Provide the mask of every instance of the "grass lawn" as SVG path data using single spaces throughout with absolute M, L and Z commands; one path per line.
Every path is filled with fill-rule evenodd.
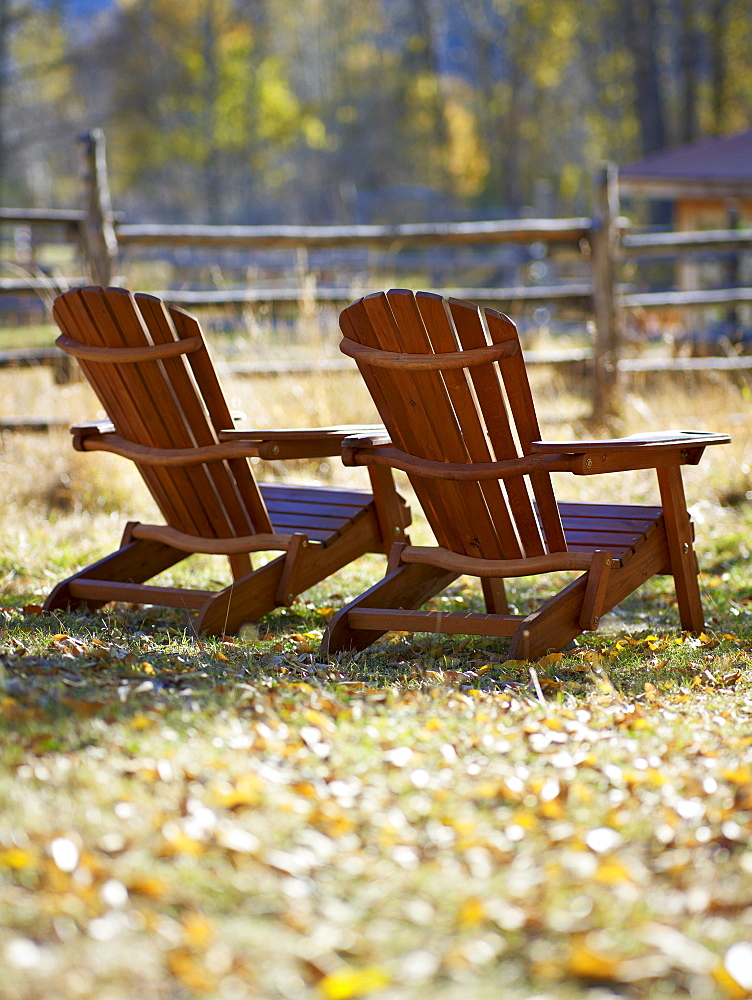
M 0 998 L 292 1000 L 470 1000 L 640 997 L 738 1000 L 752 995 L 752 606 L 749 401 L 743 394 L 691 400 L 702 416 L 691 423 L 675 412 L 660 424 L 730 429 L 736 443 L 689 471 L 687 490 L 696 524 L 707 627 L 702 636 L 681 635 L 669 580 L 654 580 L 604 619 L 602 631 L 535 663 L 508 660 L 502 642 L 391 635 L 359 656 L 324 663 L 316 650 L 328 615 L 382 571 L 384 560 L 365 559 L 239 637 L 196 641 L 175 612 L 111 607 L 98 614 L 41 615 L 39 604 L 57 578 L 115 546 L 124 520 L 149 509 L 139 484 L 112 456 L 74 455 L 63 434 L 4 436 L 0 456 L 5 503 L 0 519 L 0 731 Z M 2 385 L 15 409 L 93 417 L 81 387 L 39 389 Z M 480 599 L 474 584 L 462 580 L 440 599 L 448 607 L 473 607 Z M 523 610 L 542 583 L 523 579 L 512 588 L 511 602 Z M 641 473 L 626 482 L 637 502 L 653 488 Z M 664 399 L 648 399 L 647 425 L 671 409 Z M 194 581 L 213 580 L 214 564 L 198 561 Z

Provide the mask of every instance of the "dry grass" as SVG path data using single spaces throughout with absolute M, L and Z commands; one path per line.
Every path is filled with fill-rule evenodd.
M 152 503 L 128 462 L 71 451 L 66 431 L 1 436 L 0 595 L 0 644 L 0 999 L 5 1000 L 182 1000 L 191 996 L 222 1000 L 526 1000 L 693 997 L 699 1000 L 740 1000 L 751 995 L 752 749 L 749 739 L 752 582 L 749 571 L 750 410 L 746 390 L 720 383 L 669 392 L 632 389 L 624 431 L 682 426 L 733 431 L 734 445 L 711 450 L 686 481 L 698 530 L 709 635 L 681 638 L 661 584 L 652 584 L 576 650 L 538 662 L 535 688 L 527 664 L 511 661 L 491 642 L 390 637 L 362 656 L 321 664 L 315 652 L 327 611 L 367 582 L 351 567 L 295 608 L 270 616 L 263 639 L 197 642 L 170 613 L 113 609 L 101 615 L 40 616 L 20 609 L 76 565 L 114 547 L 125 518 L 153 516 Z M 258 426 L 372 420 L 369 402 L 355 377 L 225 379 L 228 398 Z M 96 417 L 96 403 L 85 386 L 54 387 L 47 372 L 0 373 L 2 413 L 50 415 L 73 421 Z M 534 373 L 545 437 L 583 436 L 585 401 L 557 379 Z M 652 475 L 639 473 L 562 484 L 584 496 L 653 498 Z M 301 475 L 344 481 L 359 474 L 330 463 L 305 466 Z M 449 603 L 476 599 L 460 581 L 446 598 Z
M 78 455 L 70 446 L 66 425 L 104 415 L 88 385 L 80 381 L 64 387 L 54 385 L 48 369 L 0 371 L 0 417 L 35 415 L 61 424 L 47 433 L 3 433 L 0 448 L 0 469 L 4 501 L 0 515 L 0 534 L 5 540 L 0 559 L 0 584 L 5 595 L 40 594 L 75 565 L 110 551 L 117 543 L 124 519 L 156 517 L 153 502 L 130 464 L 107 455 Z M 701 535 L 723 531 L 735 521 L 737 511 L 750 507 L 747 495 L 752 488 L 752 411 L 749 386 L 720 379 L 692 377 L 657 389 L 633 384 L 627 387 L 622 434 L 648 429 L 686 427 L 703 430 L 730 430 L 733 445 L 709 449 L 698 467 L 685 470 L 686 491 Z M 287 376 L 239 377 L 224 372 L 222 379 L 230 406 L 246 414 L 245 424 L 258 427 L 309 426 L 373 421 L 377 417 L 373 405 L 356 372 Z M 532 375 L 544 439 L 593 436 L 586 423 L 587 400 L 573 391 L 560 374 L 539 368 Z M 621 499 L 627 496 L 634 502 L 656 502 L 655 475 L 649 471 L 616 476 L 583 479 L 558 475 L 556 487 L 562 499 Z M 346 469 L 334 460 L 311 463 L 279 463 L 259 469 L 261 476 L 304 480 L 318 479 L 341 484 L 364 485 L 364 471 Z M 418 522 L 417 535 L 424 538 L 426 529 Z

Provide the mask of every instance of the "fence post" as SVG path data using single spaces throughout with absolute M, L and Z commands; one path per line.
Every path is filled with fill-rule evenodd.
M 618 169 L 614 163 L 606 163 L 597 173 L 595 183 L 595 203 L 590 237 L 593 287 L 593 305 L 596 331 L 595 342 L 595 379 L 593 409 L 593 419 L 596 424 L 608 425 L 619 413 L 620 401 L 618 394 L 618 361 L 620 353 L 620 322 L 616 301 L 616 272 L 619 236 L 618 227 L 619 212 Z
M 111 284 L 113 264 L 118 248 L 114 225 L 107 171 L 104 132 L 100 129 L 96 129 L 80 137 L 81 149 L 81 173 L 84 219 L 82 227 L 83 249 L 86 264 L 93 282 L 104 287 Z

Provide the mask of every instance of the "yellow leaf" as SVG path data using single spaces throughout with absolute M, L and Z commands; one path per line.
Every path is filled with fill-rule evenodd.
M 34 859 L 30 853 L 18 847 L 13 847 L 0 852 L 0 866 L 16 870 L 21 870 L 28 869 L 31 865 Z
M 138 715 L 133 718 L 131 725 L 134 730 L 143 730 L 148 728 L 154 724 L 154 720 L 144 715 Z
M 195 950 L 200 949 L 205 949 L 214 937 L 214 928 L 210 920 L 203 914 L 197 911 L 193 911 L 188 913 L 183 919 L 183 928 L 185 941 L 188 947 Z
M 216 985 L 216 981 L 188 950 L 180 948 L 170 951 L 167 956 L 167 963 L 170 973 L 187 989 L 193 993 L 206 993 L 213 990 Z
M 713 979 L 722 992 L 723 996 L 731 1000 L 747 1000 L 750 996 L 750 991 L 743 987 L 729 974 L 724 965 L 720 959 L 713 971 Z
M 158 877 L 152 876 L 140 876 L 128 882 L 127 886 L 130 895 L 138 895 L 157 900 L 163 898 L 167 892 L 167 883 Z
M 483 922 L 485 918 L 486 914 L 485 908 L 482 901 L 476 897 L 469 897 L 461 905 L 458 915 L 458 922 L 459 926 L 464 928 L 473 927 Z
M 737 785 L 744 785 L 748 783 L 752 780 L 752 773 L 748 768 L 741 767 L 733 769 L 729 768 L 723 770 L 723 778 L 732 784 Z
M 261 798 L 261 791 L 264 782 L 254 774 L 249 773 L 241 776 L 234 785 L 226 784 L 217 785 L 212 789 L 213 797 L 218 804 L 229 810 L 234 810 L 254 806 L 258 804 Z
M 181 833 L 174 840 L 170 841 L 170 846 L 177 855 L 179 853 L 191 856 L 199 856 L 206 852 L 206 845 L 201 842 Z
M 632 881 L 631 877 L 628 871 L 618 860 L 611 858 L 607 858 L 600 861 L 595 877 L 599 883 L 607 885 L 614 885 Z
M 552 653 L 542 657 L 537 661 L 537 665 L 542 668 L 546 668 L 560 662 L 563 658 L 563 653 Z
M 190 837 L 174 824 L 168 823 L 162 830 L 165 840 L 162 850 L 162 855 L 168 857 L 174 857 L 182 854 L 195 857 L 202 855 L 206 850 L 206 845 L 200 841 Z
M 565 817 L 566 811 L 563 804 L 560 799 L 554 799 L 540 803 L 539 810 L 540 815 L 542 819 L 556 820 L 561 819 Z
M 318 989 L 327 1000 L 348 1000 L 370 994 L 386 987 L 391 982 L 391 978 L 385 970 L 376 966 L 371 966 L 358 969 L 352 968 L 341 969 L 326 976 L 319 982 Z
M 649 682 L 645 682 L 644 686 L 644 690 L 647 700 L 653 702 L 656 700 L 657 694 L 657 689 L 653 683 Z
M 302 713 L 307 722 L 320 729 L 327 732 L 334 732 L 336 727 L 330 716 L 316 709 L 308 708 Z M 336 706 L 332 705 L 332 709 L 336 712 Z
M 613 957 L 595 951 L 582 942 L 576 942 L 573 946 L 567 961 L 567 967 L 570 974 L 581 979 L 599 981 L 614 981 L 618 979 L 620 962 Z

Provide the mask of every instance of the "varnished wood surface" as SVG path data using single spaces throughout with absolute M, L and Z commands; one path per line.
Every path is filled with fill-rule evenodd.
M 706 446 L 727 443 L 729 435 L 679 431 L 637 435 L 619 439 L 543 442 L 514 323 L 500 313 L 433 294 L 396 290 L 367 296 L 348 307 L 340 318 L 345 353 L 355 358 L 384 423 L 384 434 L 344 440 L 343 458 L 347 464 L 406 471 L 439 544 L 432 546 L 394 546 L 386 577 L 334 616 L 321 643 L 324 652 L 363 648 L 386 631 L 425 631 L 510 637 L 511 656 L 534 657 L 562 647 L 583 631 L 596 629 L 602 616 L 653 575 L 668 571 L 674 576 L 682 628 L 696 631 L 704 627 L 691 525 L 682 488 L 681 465 L 698 463 Z M 555 471 L 587 476 L 642 468 L 657 470 L 662 505 L 557 503 L 549 473 Z M 503 578 L 568 571 L 582 574 L 524 618 L 508 614 Z M 420 606 L 460 573 L 482 578 L 487 614 L 425 611 Z M 496 356 L 488 349 L 491 345 L 504 346 Z
M 123 289 L 85 288 L 69 292 L 57 298 L 53 313 L 62 333 L 57 344 L 76 357 L 108 415 L 108 420 L 74 427 L 74 446 L 81 450 L 106 450 L 133 459 L 164 517 L 164 525 L 128 525 L 120 550 L 59 584 L 44 604 L 48 609 L 84 604 L 94 609 L 111 600 L 158 604 L 198 611 L 197 626 L 213 632 L 230 632 L 279 606 L 367 551 L 384 552 L 395 537 L 403 537 L 409 516 L 388 472 L 372 479 L 379 491 L 377 504 L 373 492 L 270 484 L 259 489 L 247 457 L 288 458 L 338 454 L 342 439 L 353 432 L 380 433 L 374 425 L 237 433 L 196 319 L 178 308 L 168 308 L 154 295 L 132 294 Z M 149 585 L 148 580 L 191 553 L 223 554 L 229 561 L 234 583 L 217 592 Z M 254 572 L 251 552 L 282 550 L 284 554 Z

